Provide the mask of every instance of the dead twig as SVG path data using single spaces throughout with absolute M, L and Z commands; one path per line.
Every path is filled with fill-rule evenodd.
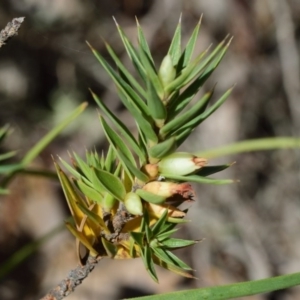
M 16 36 L 21 25 L 25 18 L 26 17 L 20 17 L 18 18 L 14 18 L 11 22 L 10 21 L 2 31 L 1 29 L 0 36 L 0 49 L 11 37 Z
M 298 48 L 295 33 L 296 35 L 296 30 L 292 15 L 292 8 L 287 1 L 275 1 L 269 0 L 268 2 L 274 19 L 276 32 L 276 36 L 278 47 L 280 61 L 282 70 L 283 84 L 287 97 L 288 102 L 290 109 L 293 124 L 295 128 L 295 135 L 298 135 L 300 128 L 300 122 L 299 118 L 300 114 L 299 98 L 300 92 L 300 64 Z
M 39 300 L 60 300 L 66 297 L 75 290 L 76 287 L 82 283 L 82 282 L 89 274 L 95 267 L 101 258 L 101 257 L 97 258 L 90 256 L 89 256 L 84 266 L 78 266 L 74 269 L 70 271 L 67 277 L 60 282 L 57 286 L 52 289 L 42 298 Z

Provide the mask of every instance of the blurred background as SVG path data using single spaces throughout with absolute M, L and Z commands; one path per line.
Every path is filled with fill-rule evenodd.
M 97 109 L 87 89 L 92 88 L 121 119 L 135 132 L 134 123 L 116 96 L 112 82 L 94 58 L 86 44 L 86 40 L 106 56 L 103 39 L 109 42 L 128 67 L 129 60 L 121 44 L 112 16 L 114 16 L 132 41 L 137 41 L 135 15 L 139 19 L 157 62 L 165 55 L 179 18 L 182 12 L 183 42 L 186 42 L 201 14 L 204 15 L 196 52 L 203 51 L 211 42 L 215 45 L 229 33 L 233 35 L 234 39 L 222 63 L 203 89 L 208 90 L 217 82 L 216 97 L 236 82 L 234 91 L 229 100 L 210 118 L 199 127 L 181 149 L 187 151 L 204 150 L 251 138 L 286 136 L 299 136 L 300 130 L 300 0 L 268 0 L 176 0 L 101 0 L 0 0 L 0 30 L 15 17 L 26 16 L 18 35 L 0 49 L 0 125 L 10 123 L 14 130 L 5 143 L 5 150 L 18 149 L 19 158 L 47 132 L 82 102 L 89 101 L 89 108 L 49 146 L 31 166 L 37 169 L 53 169 L 52 155 L 68 158 L 67 152 L 73 150 L 82 155 L 89 149 L 105 150 L 107 146 L 98 120 Z M 179 236 L 204 240 L 195 246 L 177 254 L 194 268 L 197 280 L 187 280 L 164 270 L 158 269 L 160 284 L 155 284 L 145 271 L 141 260 L 119 261 L 104 259 L 69 299 L 117 299 L 251 280 L 300 271 L 300 195 L 299 150 L 283 150 L 237 155 L 212 161 L 213 164 L 237 161 L 229 171 L 221 173 L 222 178 L 240 179 L 239 183 L 226 186 L 196 185 L 197 197 L 187 216 L 193 221 L 179 231 Z M 32 176 L 19 176 L 10 184 L 11 195 L 0 198 L 0 264 L 21 247 L 43 236 L 65 220 L 69 213 L 58 182 Z M 58 283 L 77 265 L 74 239 L 66 229 L 43 244 L 35 254 L 21 264 L 0 282 L 0 300 L 24 299 L 37 299 Z M 269 294 L 243 298 L 254 300 L 300 300 L 300 288 L 294 288 Z

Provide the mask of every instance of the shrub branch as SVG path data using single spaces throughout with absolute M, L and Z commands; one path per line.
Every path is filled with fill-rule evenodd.
M 67 277 L 60 282 L 57 286 L 52 289 L 42 298 L 39 300 L 60 300 L 66 297 L 75 290 L 76 287 L 82 283 L 85 278 L 91 273 L 99 261 L 100 261 L 101 257 L 97 258 L 90 256 L 89 256 L 84 266 L 79 265 L 74 269 L 70 271 Z
M 20 18 L 15 18 L 10 22 L 8 23 L 4 29 L 0 31 L 0 48 L 12 37 L 18 34 L 18 31 L 25 18 L 26 17 L 18 17 Z

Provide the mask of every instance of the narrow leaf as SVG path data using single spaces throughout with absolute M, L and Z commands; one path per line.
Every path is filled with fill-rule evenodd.
M 124 75 L 126 78 L 126 79 L 140 95 L 146 98 L 146 94 L 144 89 L 142 87 L 137 81 L 126 68 L 119 58 L 118 55 L 116 55 L 112 48 L 111 48 L 109 44 L 105 43 L 107 49 L 113 60 Z
M 192 57 L 193 53 L 195 47 L 199 32 L 202 19 L 202 14 L 200 18 L 200 19 L 193 32 L 182 54 L 179 60 L 177 67 L 177 73 L 178 73 L 189 64 Z
M 195 278 L 193 275 L 187 272 L 181 268 L 170 264 L 168 264 L 161 260 L 156 257 L 154 260 L 155 264 L 156 264 L 162 267 L 179 275 L 188 278 Z M 173 298 L 168 298 L 168 300 L 182 300 L 182 296 L 179 298 L 174 297 L 174 295 L 172 292 Z M 157 295 L 163 297 L 158 300 L 164 300 L 165 298 L 164 299 L 165 295 L 167 298 L 169 295 L 170 294 L 166 294 L 162 295 Z M 151 298 L 145 297 L 143 298 L 148 299 L 150 299 Z M 192 299 L 195 300 L 200 298 L 194 298 Z M 207 298 L 207 299 L 211 300 L 215 300 L 213 299 Z M 191 299 L 193 298 L 188 297 L 187 299 Z M 139 299 L 141 300 L 141 298 L 136 298 L 134 299 Z M 184 295 L 183 297 L 185 297 Z
M 17 154 L 17 151 L 12 151 L 2 154 L 0 154 L 0 161 L 6 160 L 10 158 L 11 158 Z
M 167 248 L 181 248 L 193 245 L 197 243 L 197 241 L 191 240 L 187 240 L 174 238 L 170 238 L 164 241 L 160 243 Z
M 142 29 L 138 21 L 137 17 L 136 16 L 136 20 L 138 32 L 138 39 L 140 47 L 142 48 L 152 62 L 153 63 L 154 63 L 149 46 L 145 37 Z
M 84 175 L 90 182 L 92 178 L 92 174 L 90 166 L 74 152 L 73 153 L 74 157 L 76 162 L 78 166 L 78 170 L 81 171 L 82 175 Z
M 153 280 L 158 283 L 158 280 L 154 265 L 152 257 L 152 251 L 150 247 L 149 246 L 145 246 L 144 249 L 144 251 L 141 251 L 143 260 L 145 265 L 146 269 Z
M 175 66 L 177 65 L 181 55 L 181 15 L 177 26 L 169 48 L 168 53 L 172 58 L 173 66 Z
M 106 171 L 99 169 L 93 168 L 93 173 L 101 184 L 104 189 L 113 196 L 120 201 L 124 201 L 124 200 L 126 193 L 125 189 L 121 180 L 116 176 Z
M 145 115 L 149 115 L 148 110 L 148 109 L 145 103 L 142 99 L 128 83 L 124 81 L 120 75 L 113 69 L 103 57 L 100 53 L 98 53 L 95 49 L 91 48 L 93 53 L 102 66 L 110 76 L 111 77 L 118 88 L 119 89 L 137 105 L 140 111 L 141 110 Z
M 100 120 L 104 131 L 111 145 L 115 148 L 117 156 L 118 156 L 123 167 L 128 173 L 133 174 L 138 178 L 143 181 L 147 181 L 148 177 L 141 171 L 136 167 L 136 164 L 134 158 L 124 142 L 122 140 L 108 125 L 104 119 L 104 118 L 100 116 Z M 131 179 L 133 182 L 133 179 L 131 175 Z
M 109 172 L 112 172 L 115 162 L 116 158 L 116 154 L 114 149 L 112 145 L 109 145 L 109 147 L 105 160 L 104 165 L 104 169 Z
M 9 190 L 7 189 L 0 188 L 0 195 L 8 195 L 9 194 Z
M 152 124 L 153 120 L 149 120 L 146 115 L 144 115 L 139 109 L 132 101 L 130 102 L 124 94 L 121 91 L 118 93 L 122 101 L 126 108 L 127 108 L 134 118 L 136 122 L 146 138 L 151 141 L 155 143 L 157 143 L 158 139 L 156 134 L 153 128 L 152 129 Z
M 177 266 L 174 262 L 166 253 L 162 248 L 154 247 L 152 249 L 155 255 L 158 258 L 168 264 L 172 265 Z
M 85 182 L 85 184 L 89 185 L 90 186 L 91 186 L 91 182 L 84 176 L 76 170 L 70 165 L 65 161 L 62 158 L 58 157 L 61 162 L 63 165 L 67 170 L 69 172 L 77 179 L 80 179 Z
M 183 83 L 183 86 L 187 84 L 194 78 L 199 77 L 203 83 L 206 81 L 220 63 L 227 51 L 232 38 L 227 42 L 228 36 L 225 37 L 225 38 L 215 49 L 208 57 L 195 68 L 194 68 L 192 72 L 189 76 Z M 225 42 L 226 42 L 228 43 L 224 46 Z
M 193 269 L 180 259 L 174 254 L 170 251 L 169 250 L 165 250 L 165 253 L 168 255 L 175 265 L 185 270 L 189 270 L 189 271 Z
M 86 216 L 87 214 L 88 219 L 92 221 L 92 222 L 98 226 L 100 226 L 102 230 L 109 234 L 110 232 L 102 218 L 98 215 L 96 214 L 85 206 L 84 206 L 79 203 L 78 204 L 79 207 Z
M 235 163 L 231 163 L 231 164 L 222 165 L 210 166 L 206 166 L 202 168 L 198 171 L 197 170 L 196 175 L 198 175 L 204 177 L 209 176 L 209 175 L 217 173 L 226 169 L 229 167 L 230 167 Z
M 161 231 L 164 226 L 165 223 L 167 219 L 168 212 L 167 208 L 157 221 L 152 227 L 152 229 L 151 227 L 154 236 L 157 236 Z
M 141 61 L 143 65 L 145 68 L 147 76 L 153 85 L 160 99 L 163 99 L 164 93 L 164 91 L 162 83 L 158 75 L 155 67 L 148 56 L 146 52 L 141 48 L 139 52 Z
M 195 61 L 191 63 L 184 69 L 182 71 L 177 78 L 172 81 L 171 83 L 166 86 L 165 87 L 165 93 L 170 94 L 181 89 L 182 87 L 186 85 L 186 82 L 190 82 L 194 77 L 198 77 L 195 75 L 200 72 L 195 72 L 196 68 L 198 70 L 202 68 L 203 70 L 208 65 L 210 61 L 200 62 L 205 55 L 207 54 L 208 50 L 208 49 L 201 53 L 196 57 Z
M 152 83 L 151 80 L 147 80 L 147 102 L 149 110 L 151 115 L 154 120 L 159 120 L 164 121 L 166 117 L 167 112 L 166 111 L 165 105 L 163 103 L 161 99 L 158 95 L 157 92 Z
M 118 250 L 117 246 L 112 243 L 111 243 L 104 238 L 101 238 L 102 244 L 104 247 L 108 256 L 108 257 L 113 258 L 117 255 Z
M 91 200 L 96 202 L 100 204 L 101 204 L 103 199 L 103 195 L 97 191 L 93 188 L 87 185 L 82 181 L 80 180 L 76 180 L 78 181 L 75 181 L 78 188 L 83 194 Z
M 125 34 L 122 29 L 118 24 L 114 18 L 115 23 L 117 27 L 118 31 L 123 43 L 129 57 L 132 61 L 136 69 L 140 75 L 142 79 L 146 82 L 146 73 L 144 68 L 138 56 L 137 52 Z
M 228 90 L 220 97 L 216 103 L 215 103 L 200 115 L 197 117 L 188 122 L 179 129 L 179 132 L 181 132 L 187 129 L 193 129 L 196 127 L 206 119 L 213 113 L 226 101 L 228 97 L 231 93 L 233 89 L 233 87 Z M 177 135 L 176 131 L 174 134 Z
M 168 107 L 168 119 L 171 120 L 177 115 L 190 103 L 193 98 L 198 92 L 202 86 L 205 81 L 203 77 L 201 75 L 192 82 L 183 92 L 172 101 L 170 101 L 170 103 Z
M 155 158 L 160 159 L 175 151 L 177 147 L 176 141 L 175 137 L 171 137 L 155 145 L 148 150 L 148 152 L 151 158 Z
M 65 174 L 56 162 L 54 162 L 61 185 L 63 189 L 64 193 L 66 199 L 70 210 L 76 224 L 77 228 L 79 228 L 82 220 L 85 216 L 82 212 L 78 207 L 77 203 L 81 203 L 82 205 L 86 205 L 86 204 L 83 200 L 77 193 L 69 180 Z
M 14 172 L 19 171 L 25 168 L 24 167 L 22 164 L 8 164 L 6 165 L 0 165 L 0 174 L 8 174 Z
M 130 234 L 133 239 L 138 246 L 142 248 L 144 243 L 144 233 L 140 232 L 130 232 Z
M 139 146 L 137 142 L 132 134 L 124 124 L 111 112 L 100 98 L 95 94 L 91 91 L 93 97 L 96 102 L 101 109 L 109 118 L 114 124 L 121 133 L 126 140 L 130 146 L 138 156 L 142 162 L 146 162 L 146 158 L 143 152 L 141 151 Z
M 173 234 L 178 231 L 177 227 L 176 229 L 174 229 L 167 231 L 163 233 L 161 233 L 157 236 L 157 240 L 160 242 L 165 241 L 163 240 L 167 239 Z M 173 223 L 172 225 L 174 225 Z
M 110 144 L 123 153 L 131 163 L 135 165 L 135 160 L 131 152 L 128 148 L 127 146 L 117 133 L 108 125 L 104 118 L 100 115 L 99 118 L 104 131 L 108 139 L 111 143 Z
M 217 179 L 199 176 L 197 175 L 190 175 L 182 176 L 174 174 L 161 174 L 161 176 L 162 176 L 169 179 L 177 180 L 181 182 L 193 182 L 209 184 L 223 185 L 224 184 L 234 183 L 236 181 L 229 179 Z
M 83 112 L 87 105 L 87 103 L 83 103 L 77 108 L 66 118 L 63 121 L 57 125 L 51 130 L 38 142 L 28 151 L 22 160 L 22 164 L 26 166 L 27 165 L 40 154 L 41 151 L 46 148 L 49 143 L 60 134 L 61 130 L 62 131 Z
M 8 124 L 3 125 L 5 126 L 0 127 L 0 144 L 10 132 L 10 125 Z
M 162 295 L 149 296 L 143 297 L 133 298 L 136 300 L 148 300 L 152 299 L 163 300 L 179 300 L 183 299 L 196 300 L 201 299 L 220 300 L 224 300 L 254 295 L 258 294 L 271 292 L 288 288 L 300 285 L 300 273 L 293 273 L 291 274 L 283 275 L 260 280 L 241 282 L 228 285 L 217 286 L 205 288 L 188 290 L 170 293 Z
M 196 119 L 202 112 L 203 111 L 203 107 L 205 108 L 207 103 L 208 103 L 211 98 L 213 94 L 213 91 L 207 93 L 188 110 L 186 112 L 169 122 L 164 126 L 160 129 L 160 134 L 161 136 L 165 136 L 172 132 L 174 132 L 179 129 L 182 129 L 185 124 L 189 121 L 192 122 L 192 120 Z

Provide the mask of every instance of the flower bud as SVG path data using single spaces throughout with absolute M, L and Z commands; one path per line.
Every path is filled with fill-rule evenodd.
M 198 157 L 192 154 L 184 152 L 176 152 L 163 158 L 158 164 L 159 172 L 159 173 L 163 174 L 186 175 L 190 174 L 201 168 L 207 164 L 207 160 L 204 158 Z
M 175 195 L 180 195 L 184 197 L 190 197 L 192 193 L 193 195 L 193 190 L 191 185 L 187 183 L 178 183 L 170 182 L 152 181 L 143 186 L 143 190 L 150 192 L 159 196 L 161 196 L 167 198 L 171 197 Z
M 141 199 L 137 194 L 133 192 L 128 192 L 130 193 L 127 193 L 124 200 L 124 204 L 129 213 L 133 214 L 134 215 L 143 215 L 143 208 Z
M 167 209 L 168 213 L 168 217 L 179 218 L 183 218 L 186 214 L 186 213 L 177 208 L 170 205 L 162 204 L 159 205 L 151 203 L 146 203 L 146 208 L 150 214 L 151 215 L 158 219 L 159 219 Z
M 143 166 L 141 170 L 147 175 L 148 175 L 150 179 L 154 179 L 158 177 L 158 168 L 157 164 L 147 164 Z
M 163 84 L 163 86 L 165 86 L 172 82 L 175 78 L 176 74 L 176 71 L 173 65 L 171 56 L 168 53 L 164 58 L 161 64 L 159 71 L 159 76 Z

